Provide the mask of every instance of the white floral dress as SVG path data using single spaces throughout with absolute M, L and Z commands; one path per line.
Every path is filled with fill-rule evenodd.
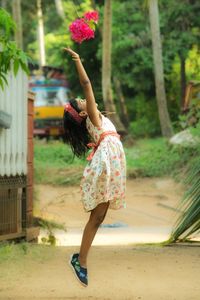
M 122 144 L 119 138 L 108 134 L 100 143 L 92 159 L 85 168 L 81 182 L 82 201 L 85 211 L 92 211 L 98 204 L 110 201 L 109 208 L 114 209 L 125 207 L 125 199 L 126 177 L 126 163 L 125 156 Z M 106 117 L 102 116 L 102 123 L 101 127 L 95 127 L 87 116 L 86 125 L 89 133 L 96 144 L 99 141 L 101 134 L 109 131 L 116 132 L 115 128 L 111 121 Z

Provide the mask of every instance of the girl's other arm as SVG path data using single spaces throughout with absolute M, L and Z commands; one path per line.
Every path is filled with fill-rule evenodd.
M 76 66 L 79 77 L 80 83 L 83 89 L 86 100 L 87 106 L 87 112 L 91 121 L 93 124 L 93 125 L 98 127 L 101 126 L 101 122 L 95 99 L 91 83 L 83 66 L 78 54 L 69 48 L 63 48 L 70 54 L 71 54 Z

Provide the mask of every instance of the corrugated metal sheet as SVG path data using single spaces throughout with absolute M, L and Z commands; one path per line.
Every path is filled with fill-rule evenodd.
M 14 176 L 18 175 L 27 174 L 27 102 L 28 82 L 28 78 L 24 71 L 20 70 L 15 78 L 13 72 L 10 72 L 7 77 L 8 82 L 8 86 L 5 86 L 4 90 L 0 89 L 0 109 L 6 112 L 12 116 L 11 127 L 8 129 L 0 128 L 0 176 Z

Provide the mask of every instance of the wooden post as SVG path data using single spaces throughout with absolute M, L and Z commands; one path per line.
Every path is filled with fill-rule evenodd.
M 26 210 L 26 240 L 29 241 L 37 238 L 37 237 L 39 233 L 39 228 L 33 226 L 33 179 L 34 161 L 33 163 L 34 157 L 33 134 L 34 103 L 34 93 L 30 92 L 28 92 L 28 145 L 27 166 L 28 170 L 27 177 L 27 189 Z

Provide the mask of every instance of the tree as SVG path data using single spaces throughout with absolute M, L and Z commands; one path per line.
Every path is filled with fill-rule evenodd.
M 5 9 L 7 8 L 7 0 L 1 0 L 1 7 Z
M 37 8 L 38 26 L 38 34 L 39 46 L 39 50 L 40 56 L 39 54 L 40 62 L 40 66 L 44 66 L 46 63 L 45 47 L 44 34 L 44 28 L 43 17 L 41 3 L 42 0 L 37 0 Z
M 186 73 L 186 62 L 188 55 L 189 51 L 196 45 L 200 46 L 199 33 L 200 19 L 197 13 L 200 9 L 200 2 L 197 0 L 180 0 L 176 1 L 172 0 L 168 0 L 163 6 L 166 21 L 165 26 L 163 30 L 165 37 L 164 44 L 165 42 L 166 51 L 173 57 L 178 56 L 180 63 L 180 106 L 183 107 L 184 99 L 185 97 L 186 83 L 188 79 Z
M 63 19 L 65 19 L 65 14 L 62 2 L 62 0 L 55 0 L 55 4 L 58 15 Z
M 102 55 L 102 85 L 103 99 L 106 111 L 115 112 L 116 112 L 115 104 L 114 103 L 112 94 L 111 79 L 111 60 L 112 38 L 112 1 L 110 0 L 106 0 L 104 6 L 104 15 L 103 26 Z M 126 131 L 117 114 L 113 114 L 110 118 L 111 118 L 116 127 L 119 132 L 123 133 L 127 132 Z
M 160 36 L 159 17 L 158 4 L 158 0 L 149 0 L 149 12 L 150 24 L 152 36 L 152 42 L 153 56 L 155 76 L 156 94 L 157 104 L 158 106 L 159 116 L 161 127 L 162 135 L 166 137 L 171 137 L 173 133 L 170 119 L 167 107 L 167 103 L 165 90 L 164 75 L 163 69 L 162 52 L 162 48 Z
M 16 24 L 15 36 L 15 40 L 19 48 L 23 49 L 23 40 L 22 27 L 22 23 L 21 6 L 21 0 L 12 0 L 12 6 L 13 18 Z
M 125 98 L 122 90 L 122 86 L 120 80 L 116 77 L 118 76 L 113 76 L 113 81 L 117 98 L 119 103 L 120 111 L 120 118 L 123 124 L 127 129 L 129 125 L 129 118 L 127 108 L 125 102 Z

